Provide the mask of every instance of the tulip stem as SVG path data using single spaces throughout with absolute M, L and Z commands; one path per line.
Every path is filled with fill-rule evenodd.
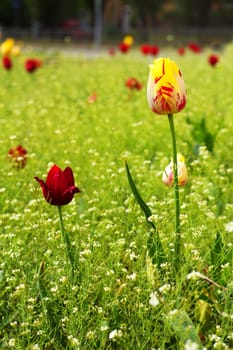
M 180 270 L 179 269 L 180 263 L 180 251 L 181 245 L 180 224 L 180 206 L 179 195 L 178 174 L 177 155 L 176 144 L 176 140 L 175 129 L 174 125 L 173 114 L 168 114 L 168 117 L 171 135 L 172 139 L 173 157 L 173 162 L 174 184 L 174 188 L 175 208 L 176 218 L 175 233 L 174 254 L 174 266 L 176 271 Z
M 74 274 L 74 255 L 73 248 L 70 241 L 69 236 L 65 230 L 63 221 L 62 212 L 62 206 L 57 206 L 59 215 L 60 224 L 60 228 L 62 235 L 63 240 L 65 245 L 66 245 L 66 249 L 67 261 L 68 259 L 71 267 L 71 279 L 73 282 Z

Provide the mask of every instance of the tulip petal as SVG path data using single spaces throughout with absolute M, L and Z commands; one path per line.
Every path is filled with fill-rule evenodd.
M 46 200 L 46 201 L 50 202 L 51 198 L 48 187 L 47 186 L 45 182 L 37 177 L 34 177 L 36 181 L 40 184 L 44 197 Z
M 67 187 L 75 186 L 74 185 L 74 178 L 72 169 L 70 167 L 66 167 L 63 172 L 64 176 L 66 179 Z
M 56 164 L 52 166 L 48 173 L 46 181 L 46 186 L 47 184 L 48 188 L 52 187 L 53 180 L 55 175 L 60 172 L 61 172 L 61 170 Z

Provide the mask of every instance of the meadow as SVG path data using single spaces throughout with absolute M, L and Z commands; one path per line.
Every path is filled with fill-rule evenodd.
M 167 117 L 153 113 L 148 106 L 146 92 L 149 65 L 154 58 L 140 53 L 135 47 L 126 54 L 109 55 L 106 51 L 96 56 L 87 56 L 83 54 L 69 55 L 53 52 L 26 50 L 14 59 L 14 67 L 9 71 L 1 67 L 0 106 L 1 151 L 0 156 L 0 217 L 1 229 L 0 294 L 0 348 L 23 350 L 56 349 L 163 350 L 233 349 L 233 312 L 232 251 L 233 213 L 232 165 L 233 143 L 232 64 L 233 44 L 227 44 L 218 53 L 221 61 L 214 67 L 208 64 L 207 56 L 213 50 L 207 46 L 198 55 L 188 50 L 181 57 L 173 47 L 161 48 L 159 56 L 174 59 L 182 71 L 187 91 L 187 106 L 174 116 L 178 151 L 184 155 L 188 173 L 188 183 L 180 189 L 182 254 L 186 257 L 177 276 L 173 271 L 174 238 L 174 190 L 164 185 L 161 179 L 163 171 L 171 159 L 172 151 Z M 68 205 L 63 206 L 64 229 L 69 233 L 75 264 L 72 279 L 59 224 L 57 208 L 45 201 L 35 176 L 45 180 L 49 169 L 54 163 L 63 169 L 68 166 L 72 168 L 76 185 L 81 190 Z M 130 188 L 126 171 L 126 161 L 138 190 L 152 212 L 151 218 L 163 244 L 166 258 L 159 266 L 153 262 L 153 252 L 149 252 L 148 239 L 154 231 L 148 223 Z M 21 144 L 27 151 L 27 162 L 24 168 L 16 168 L 8 158 L 8 149 Z M 32 74 L 25 71 L 23 66 L 25 57 L 39 57 L 42 66 Z M 130 77 L 136 77 L 142 84 L 141 90 L 129 90 L 124 83 Z

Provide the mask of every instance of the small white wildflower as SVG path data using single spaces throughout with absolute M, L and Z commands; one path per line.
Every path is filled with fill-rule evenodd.
M 92 337 L 93 339 L 95 335 L 95 331 L 91 331 L 91 330 L 86 333 L 86 338 L 91 339 Z
M 193 271 L 187 275 L 187 279 L 192 279 L 196 280 L 200 278 L 203 278 L 203 276 L 200 272 L 194 271 Z
M 8 346 L 11 347 L 15 347 L 16 340 L 13 338 L 11 338 L 8 343 Z
M 71 345 L 75 346 L 79 346 L 80 344 L 79 340 L 71 335 L 69 335 L 68 338 L 71 344 Z
M 154 223 L 152 222 L 157 222 L 158 220 L 158 215 L 156 214 L 152 214 L 149 218 L 148 216 L 148 221 Z
M 233 221 L 230 222 L 225 225 L 225 230 L 230 233 L 233 232 Z
M 171 286 L 170 284 L 169 284 L 166 284 L 162 285 L 159 289 L 160 293 L 164 293 L 165 295 L 169 290 L 170 292 Z
M 176 315 L 178 311 L 177 309 L 173 309 L 175 310 L 171 310 L 169 313 L 170 316 Z
M 157 293 L 151 293 L 150 296 L 149 304 L 154 307 L 158 306 L 160 302 L 156 294 Z
M 103 308 L 101 307 L 97 307 L 97 313 L 99 314 L 103 313 Z
M 40 350 L 41 349 L 39 345 L 37 344 L 35 344 L 31 346 L 30 350 Z
M 137 274 L 135 272 L 127 276 L 127 279 L 134 280 L 136 280 Z
M 51 290 L 52 293 L 56 293 L 58 290 L 58 286 L 54 286 L 56 287 L 52 287 Z
M 114 340 L 116 338 L 122 337 L 123 334 L 121 330 L 117 329 L 115 329 L 109 333 L 109 339 Z
M 185 345 L 184 349 L 187 350 L 199 350 L 200 348 L 198 344 L 189 339 L 188 339 L 185 344 Z
M 131 261 L 138 259 L 137 258 L 137 254 L 136 256 L 135 252 L 132 252 L 132 254 L 131 252 L 129 256 Z

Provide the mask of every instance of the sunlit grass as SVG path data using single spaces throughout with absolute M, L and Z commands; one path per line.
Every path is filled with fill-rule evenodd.
M 233 221 L 232 164 L 233 143 L 232 138 L 233 116 L 232 93 L 232 60 L 233 48 L 230 44 L 220 54 L 220 64 L 214 68 L 207 64 L 208 49 L 197 55 L 190 52 L 181 57 L 171 48 L 161 50 L 161 55 L 175 59 L 182 71 L 187 89 L 188 102 L 184 110 L 174 117 L 177 136 L 177 150 L 185 156 L 190 182 L 180 191 L 181 209 L 181 229 L 186 261 L 178 281 L 174 281 L 171 264 L 174 238 L 174 207 L 173 190 L 165 187 L 161 180 L 162 173 L 172 154 L 167 116 L 157 116 L 150 111 L 146 101 L 148 66 L 152 59 L 141 55 L 136 49 L 126 55 L 90 57 L 40 53 L 43 64 L 35 73 L 29 74 L 23 69 L 24 55 L 14 59 L 14 68 L 9 72 L 1 69 L 0 104 L 1 152 L 0 156 L 1 246 L 0 287 L 1 292 L 0 311 L 1 349 L 145 349 L 183 349 L 178 336 L 170 326 L 167 316 L 176 309 L 186 311 L 199 333 L 206 349 L 233 349 L 232 322 L 232 258 L 226 254 L 232 251 L 232 235 L 226 225 Z M 75 283 L 71 284 L 56 208 L 46 203 L 33 176 L 45 178 L 50 167 L 54 162 L 61 167 L 72 166 L 76 184 L 81 190 L 70 204 L 63 208 L 64 225 L 77 252 L 78 266 Z M 168 258 L 160 271 L 150 264 L 147 255 L 147 241 L 149 230 L 143 214 L 134 199 L 128 184 L 124 162 L 126 158 L 137 186 L 151 210 Z M 8 149 L 21 143 L 29 152 L 26 168 L 16 170 L 7 159 Z M 215 135 L 213 150 L 208 151 L 208 144 L 196 139 L 192 124 L 201 122 L 204 117 L 208 132 Z M 217 232 L 221 234 L 223 247 L 214 265 L 210 253 L 215 241 Z M 197 270 L 225 288 L 219 288 L 202 280 L 187 279 L 187 274 Z M 125 86 L 125 79 L 135 76 L 143 85 L 142 90 L 130 92 Z M 160 299 L 157 307 L 149 303 L 152 292 Z M 39 277 L 46 290 L 46 298 L 40 298 Z M 98 95 L 94 103 L 88 103 L 88 98 L 94 91 Z M 40 263 L 44 263 L 44 272 L 38 275 Z

